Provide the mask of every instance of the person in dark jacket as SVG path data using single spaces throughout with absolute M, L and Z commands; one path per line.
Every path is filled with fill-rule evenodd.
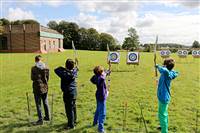
M 79 60 L 75 59 L 75 63 L 72 59 L 67 59 L 65 64 L 65 68 L 63 67 L 59 67 L 54 70 L 57 75 L 57 76 L 61 78 L 61 89 L 63 93 L 63 99 L 65 107 L 65 111 L 67 116 L 68 122 L 66 129 L 74 129 L 74 128 L 76 124 L 77 117 L 76 110 L 76 106 L 77 88 L 77 84 L 76 80 L 78 71 L 78 65 L 77 67 L 78 61 Z
M 108 95 L 108 91 L 107 89 L 105 79 L 106 81 L 106 76 L 110 74 L 110 71 L 104 71 L 104 68 L 101 66 L 96 66 L 93 71 L 94 71 L 94 74 L 90 80 L 93 84 L 95 84 L 97 88 L 96 93 L 96 99 L 97 103 L 96 110 L 93 122 L 93 126 L 97 125 L 98 123 L 98 132 L 102 133 L 106 132 L 104 130 L 104 123 L 106 115 L 106 99 Z
M 49 74 L 49 70 L 41 60 L 43 58 L 39 55 L 35 57 L 35 66 L 32 67 L 31 72 L 31 79 L 33 82 L 32 86 L 33 88 L 34 97 L 37 110 L 38 120 L 35 124 L 40 125 L 44 124 L 43 123 L 43 120 L 48 121 L 50 120 L 49 112 L 48 99 L 48 86 Z M 43 119 L 42 115 L 41 104 L 41 100 L 43 103 L 45 113 L 45 117 Z

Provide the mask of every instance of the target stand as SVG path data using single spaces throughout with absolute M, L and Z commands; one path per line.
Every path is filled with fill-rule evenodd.
M 171 52 L 169 51 L 171 50 L 162 50 L 160 51 L 160 55 L 162 58 L 166 58 L 170 57 Z
M 139 65 L 139 58 L 140 60 L 139 52 L 128 52 L 127 55 L 127 63 L 126 61 L 127 65 Z

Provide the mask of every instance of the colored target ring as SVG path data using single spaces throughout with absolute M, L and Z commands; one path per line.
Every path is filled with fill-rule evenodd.
M 193 51 L 192 53 L 193 55 L 197 55 L 198 54 L 197 51 Z
M 117 53 L 111 53 L 110 56 L 110 60 L 112 61 L 116 61 L 118 57 Z
M 129 60 L 132 61 L 136 61 L 137 59 L 137 54 L 133 53 L 130 53 L 129 56 Z
M 166 51 L 166 55 L 169 55 L 170 53 L 170 51 Z
M 183 51 L 183 55 L 187 55 L 187 51 Z
M 160 53 L 161 55 L 165 55 L 165 51 L 161 51 Z
M 198 51 L 198 55 L 200 56 L 200 51 Z

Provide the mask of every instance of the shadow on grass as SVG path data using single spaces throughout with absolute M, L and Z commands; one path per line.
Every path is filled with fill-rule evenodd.
M 80 133 L 85 130 L 91 128 L 93 127 L 88 125 L 81 127 L 77 127 L 76 129 L 70 130 L 65 130 L 64 128 L 66 125 L 66 123 L 60 124 L 55 125 L 45 124 L 41 126 L 37 126 L 31 125 L 27 122 L 23 122 L 25 123 L 12 123 L 5 125 L 0 126 L 0 131 L 3 133 L 13 133 L 11 132 L 20 133 L 47 133 L 55 131 L 58 132 L 76 133 Z

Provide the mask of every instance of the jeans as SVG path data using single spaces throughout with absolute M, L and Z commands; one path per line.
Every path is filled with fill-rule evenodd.
M 47 93 L 43 93 L 45 94 L 34 94 L 34 97 L 37 110 L 38 119 L 41 120 L 43 119 L 42 116 L 41 101 L 42 100 L 44 108 L 45 113 L 45 117 L 48 118 L 49 118 L 49 113 L 48 98 Z
M 159 100 L 159 106 L 158 115 L 160 123 L 161 129 L 161 133 L 168 133 L 168 103 L 165 104 L 160 102 Z
M 98 130 L 99 132 L 103 132 L 104 130 L 104 123 L 106 115 L 106 100 L 102 101 L 97 100 L 97 104 L 96 111 L 94 117 L 93 125 L 99 124 L 98 125 Z
M 65 111 L 67 116 L 68 121 L 68 125 L 67 126 L 71 128 L 73 128 L 75 126 L 77 118 L 76 109 L 76 99 L 74 99 L 64 94 L 63 95 L 63 99 L 65 107 Z

